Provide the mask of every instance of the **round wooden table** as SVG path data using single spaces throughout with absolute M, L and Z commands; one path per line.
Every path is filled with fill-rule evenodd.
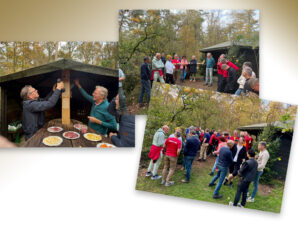
M 83 124 L 82 122 L 75 120 L 71 119 L 71 123 L 69 126 L 63 125 L 62 126 L 61 119 L 55 119 L 48 122 L 40 129 L 29 139 L 20 147 L 50 147 L 48 146 L 43 144 L 42 142 L 45 137 L 52 136 L 58 136 L 62 138 L 63 140 L 62 144 L 57 147 L 95 147 L 99 143 L 108 143 L 112 144 L 110 138 L 106 137 L 103 135 L 101 135 L 103 140 L 99 141 L 90 141 L 84 138 L 82 132 L 81 134 L 78 129 L 73 128 L 74 124 Z M 64 138 L 62 134 L 67 131 L 74 131 L 80 133 L 80 134 L 80 138 L 72 140 Z M 47 131 L 47 128 L 53 126 L 58 126 L 63 128 L 63 131 L 62 131 L 58 133 L 51 133 Z M 96 131 L 89 127 L 88 128 L 88 133 L 94 133 L 98 134 Z

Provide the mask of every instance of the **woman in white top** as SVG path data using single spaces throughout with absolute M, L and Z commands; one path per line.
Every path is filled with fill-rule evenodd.
M 165 64 L 166 76 L 166 83 L 172 84 L 176 84 L 175 83 L 174 79 L 173 74 L 175 67 L 176 66 L 172 63 L 172 59 L 171 55 L 167 55 L 167 60 Z
M 238 78 L 237 83 L 239 84 L 239 88 L 238 89 L 235 93 L 235 95 L 240 96 L 243 91 L 244 91 L 244 87 L 246 80 L 246 79 L 243 75 L 243 74 Z M 250 62 L 244 62 L 242 68 L 243 69 L 244 67 L 248 67 L 252 68 L 252 63 Z M 256 75 L 253 71 L 252 74 L 252 78 L 256 78 Z

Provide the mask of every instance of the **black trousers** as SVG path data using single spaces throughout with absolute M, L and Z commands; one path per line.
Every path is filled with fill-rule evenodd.
M 220 92 L 224 92 L 226 87 L 227 82 L 227 78 L 226 78 L 221 75 L 220 76 L 221 79 L 219 85 L 218 86 L 218 90 L 216 91 Z
M 175 84 L 174 78 L 173 74 L 170 74 L 166 73 L 166 83 L 171 84 Z
M 237 192 L 234 199 L 234 204 L 232 205 L 237 206 L 238 203 L 240 199 L 240 198 L 242 194 L 242 198 L 241 205 L 244 206 L 245 206 L 246 202 L 248 189 L 249 189 L 250 181 L 244 181 L 240 180 L 237 187 Z

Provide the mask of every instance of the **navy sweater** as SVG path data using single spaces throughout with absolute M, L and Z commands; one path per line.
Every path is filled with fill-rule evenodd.
M 200 148 L 201 144 L 198 138 L 193 136 L 193 137 L 188 138 L 185 145 L 184 150 L 184 156 L 196 156 L 196 155 L 198 152 Z
M 227 147 L 226 148 L 225 146 L 221 148 L 219 152 L 219 158 L 218 165 L 224 167 L 228 167 L 233 163 L 233 159 L 231 150 Z

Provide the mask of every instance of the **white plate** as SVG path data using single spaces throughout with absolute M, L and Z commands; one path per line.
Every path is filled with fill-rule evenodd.
M 63 137 L 67 139 L 71 139 L 71 140 L 80 138 L 80 134 L 74 131 L 67 131 L 63 133 Z M 66 136 L 66 132 L 67 133 L 70 132 L 74 133 L 78 135 L 77 137 L 71 138 Z
M 99 143 L 99 145 L 98 143 L 96 147 L 99 148 L 116 148 L 116 146 L 108 143 Z M 109 147 L 99 147 L 104 144 L 105 144 Z
M 102 140 L 102 136 L 98 134 L 90 133 L 85 133 L 84 136 L 84 138 L 90 141 L 95 141 L 93 142 L 101 141 Z M 100 139 L 98 140 L 91 140 L 86 137 L 86 135 L 89 135 L 87 134 L 91 134 L 100 136 Z
M 61 127 L 55 126 L 51 126 L 53 127 L 50 127 L 46 130 L 49 132 L 53 133 L 57 133 L 63 131 L 63 128 Z M 54 128 L 58 128 L 60 130 L 58 131 L 51 130 Z
M 63 140 L 61 137 L 57 136 L 47 136 L 49 137 L 44 138 L 42 142 L 44 145 L 52 147 L 54 146 L 58 146 L 62 144 Z M 55 137 L 59 139 L 61 141 L 59 143 L 55 144 L 47 144 L 45 141 L 45 139 L 46 139 L 51 137 Z

